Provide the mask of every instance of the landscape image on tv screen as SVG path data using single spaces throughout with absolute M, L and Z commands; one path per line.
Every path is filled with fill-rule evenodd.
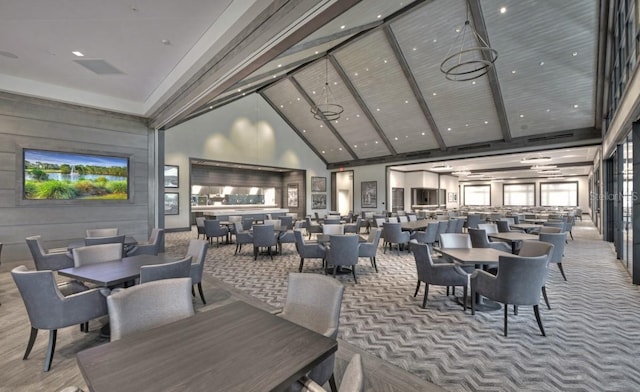
M 128 176 L 129 162 L 128 158 L 87 154 L 29 149 L 24 149 L 24 176 L 24 198 L 32 200 L 42 199 L 47 200 L 128 200 Z

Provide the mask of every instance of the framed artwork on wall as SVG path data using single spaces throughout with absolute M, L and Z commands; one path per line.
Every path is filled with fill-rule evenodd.
M 326 194 L 312 194 L 312 209 L 326 209 L 326 205 L 327 199 Z
M 313 177 L 312 175 L 311 180 L 311 191 L 314 192 L 326 192 L 326 177 Z
M 364 208 L 377 208 L 377 181 L 362 181 L 361 184 L 361 196 L 362 194 L 361 207 Z
M 164 195 L 164 215 L 179 215 L 179 193 L 175 192 L 166 192 Z
M 288 184 L 287 187 L 287 207 L 292 207 L 296 208 L 299 206 L 298 201 L 298 184 Z
M 164 165 L 164 188 L 179 188 L 179 167 L 175 165 Z
M 451 193 L 448 193 L 448 202 L 457 202 L 457 193 L 453 192 L 449 192 Z

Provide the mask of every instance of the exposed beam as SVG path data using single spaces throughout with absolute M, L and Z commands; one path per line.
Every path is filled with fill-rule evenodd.
M 370 122 L 388 149 L 391 155 L 396 155 L 397 152 L 387 137 L 362 98 L 344 70 L 340 65 L 334 55 L 328 55 L 329 60 L 335 69 L 345 85 L 360 107 L 363 113 Z
M 331 123 L 330 121 L 325 119 L 321 120 L 324 124 L 334 135 L 342 145 L 345 150 L 351 155 L 353 159 L 359 159 L 355 153 L 350 147 L 348 143 L 344 140 Z M 303 97 L 307 103 L 310 107 L 316 104 L 309 96 L 296 79 L 291 75 L 288 79 L 291 81 L 298 91 Z
M 447 147 L 444 141 L 437 125 L 414 76 L 410 69 L 405 57 L 394 34 L 389 25 L 385 25 L 384 30 L 385 35 L 394 53 L 417 101 L 425 118 L 428 123 L 435 138 L 441 150 L 444 151 Z
M 326 160 L 306 138 L 302 134 L 289 120 L 280 110 L 269 98 L 263 91 L 259 93 L 263 98 L 282 119 L 291 127 L 301 140 L 303 140 L 307 145 L 325 164 L 329 164 Z
M 335 169 L 377 164 L 404 162 L 408 163 L 435 162 L 453 159 L 490 156 L 519 152 L 532 152 L 560 148 L 599 145 L 602 141 L 600 131 L 594 127 L 548 133 L 537 135 L 532 135 L 514 138 L 509 143 L 503 140 L 451 147 L 444 151 L 437 149 L 427 150 L 380 157 L 362 159 L 358 160 L 332 163 L 327 166 L 328 169 Z
M 507 142 L 511 141 L 512 137 L 509 125 L 503 98 L 496 70 L 494 66 L 491 66 L 488 71 L 487 75 L 492 95 L 495 105 L 504 140 Z M 490 43 L 480 3 L 480 0 L 468 0 L 471 15 L 475 29 L 481 38 L 490 46 Z M 487 60 L 489 55 L 483 52 L 483 55 Z

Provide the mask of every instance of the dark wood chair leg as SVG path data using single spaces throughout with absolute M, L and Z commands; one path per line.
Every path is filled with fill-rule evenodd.
M 200 282 L 197 284 L 199 293 L 203 304 L 207 304 L 206 303 L 204 296 L 202 287 L 202 283 Z
M 334 265 L 333 270 L 333 274 L 332 274 L 335 279 L 335 277 L 337 269 L 337 265 Z
M 356 265 L 353 265 L 352 268 L 352 273 L 354 280 L 355 284 L 359 283 L 357 282 L 356 271 Z
M 254 245 L 254 261 L 257 260 L 258 251 L 258 247 L 255 247 Z
M 475 298 L 476 296 L 475 291 L 472 287 L 471 292 L 470 298 L 471 306 L 471 314 L 474 315 L 475 315 Z
M 425 282 L 425 291 L 422 306 L 422 308 L 426 308 L 426 305 L 428 296 L 429 288 L 429 284 Z
M 463 311 L 466 312 L 466 303 L 468 291 L 467 285 L 463 286 L 463 297 L 462 299 Z
M 47 372 L 50 370 L 51 365 L 55 349 L 56 343 L 57 334 L 57 330 L 53 329 L 55 330 L 50 330 L 49 338 L 49 342 L 47 351 L 45 363 L 44 367 L 44 371 Z
M 514 305 L 514 315 L 518 315 L 518 306 L 516 305 Z
M 299 267 L 299 272 L 302 272 L 304 260 L 305 259 L 301 257 Z
M 32 349 L 34 344 L 37 337 L 38 329 L 31 327 L 31 329 L 27 347 L 25 353 L 23 357 L 23 361 L 27 359 Z
M 557 263 L 559 269 L 561 273 L 564 280 L 567 281 L 567 279 L 564 272 L 562 265 L 562 263 Z
M 506 304 L 504 304 L 504 335 L 505 337 L 508 336 L 508 305 Z
M 548 309 L 551 310 L 550 304 L 548 299 L 546 290 L 546 286 L 544 286 L 543 285 L 542 290 L 543 297 Z
M 420 288 L 421 282 L 422 281 L 418 280 L 416 288 L 414 295 L 414 297 L 416 297 Z
M 191 289 L 192 293 L 192 296 L 195 297 L 195 291 L 193 285 L 192 287 L 192 291 Z
M 539 327 L 542 334 L 542 336 L 546 336 L 541 319 L 539 311 L 539 307 L 538 305 L 534 305 L 533 307 L 534 309 L 534 313 Z
M 329 380 L 330 387 L 332 391 L 333 392 L 338 392 L 338 390 L 335 378 L 333 372 Z
M 449 296 L 450 291 L 450 287 L 448 286 L 446 286 L 446 296 Z

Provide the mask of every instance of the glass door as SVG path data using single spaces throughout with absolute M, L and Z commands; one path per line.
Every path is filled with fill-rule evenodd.
M 622 192 L 622 206 L 623 236 L 621 257 L 625 266 L 631 275 L 633 275 L 633 187 L 633 141 L 630 133 L 625 140 L 622 150 L 623 156 L 623 160 L 622 175 L 623 179 Z

